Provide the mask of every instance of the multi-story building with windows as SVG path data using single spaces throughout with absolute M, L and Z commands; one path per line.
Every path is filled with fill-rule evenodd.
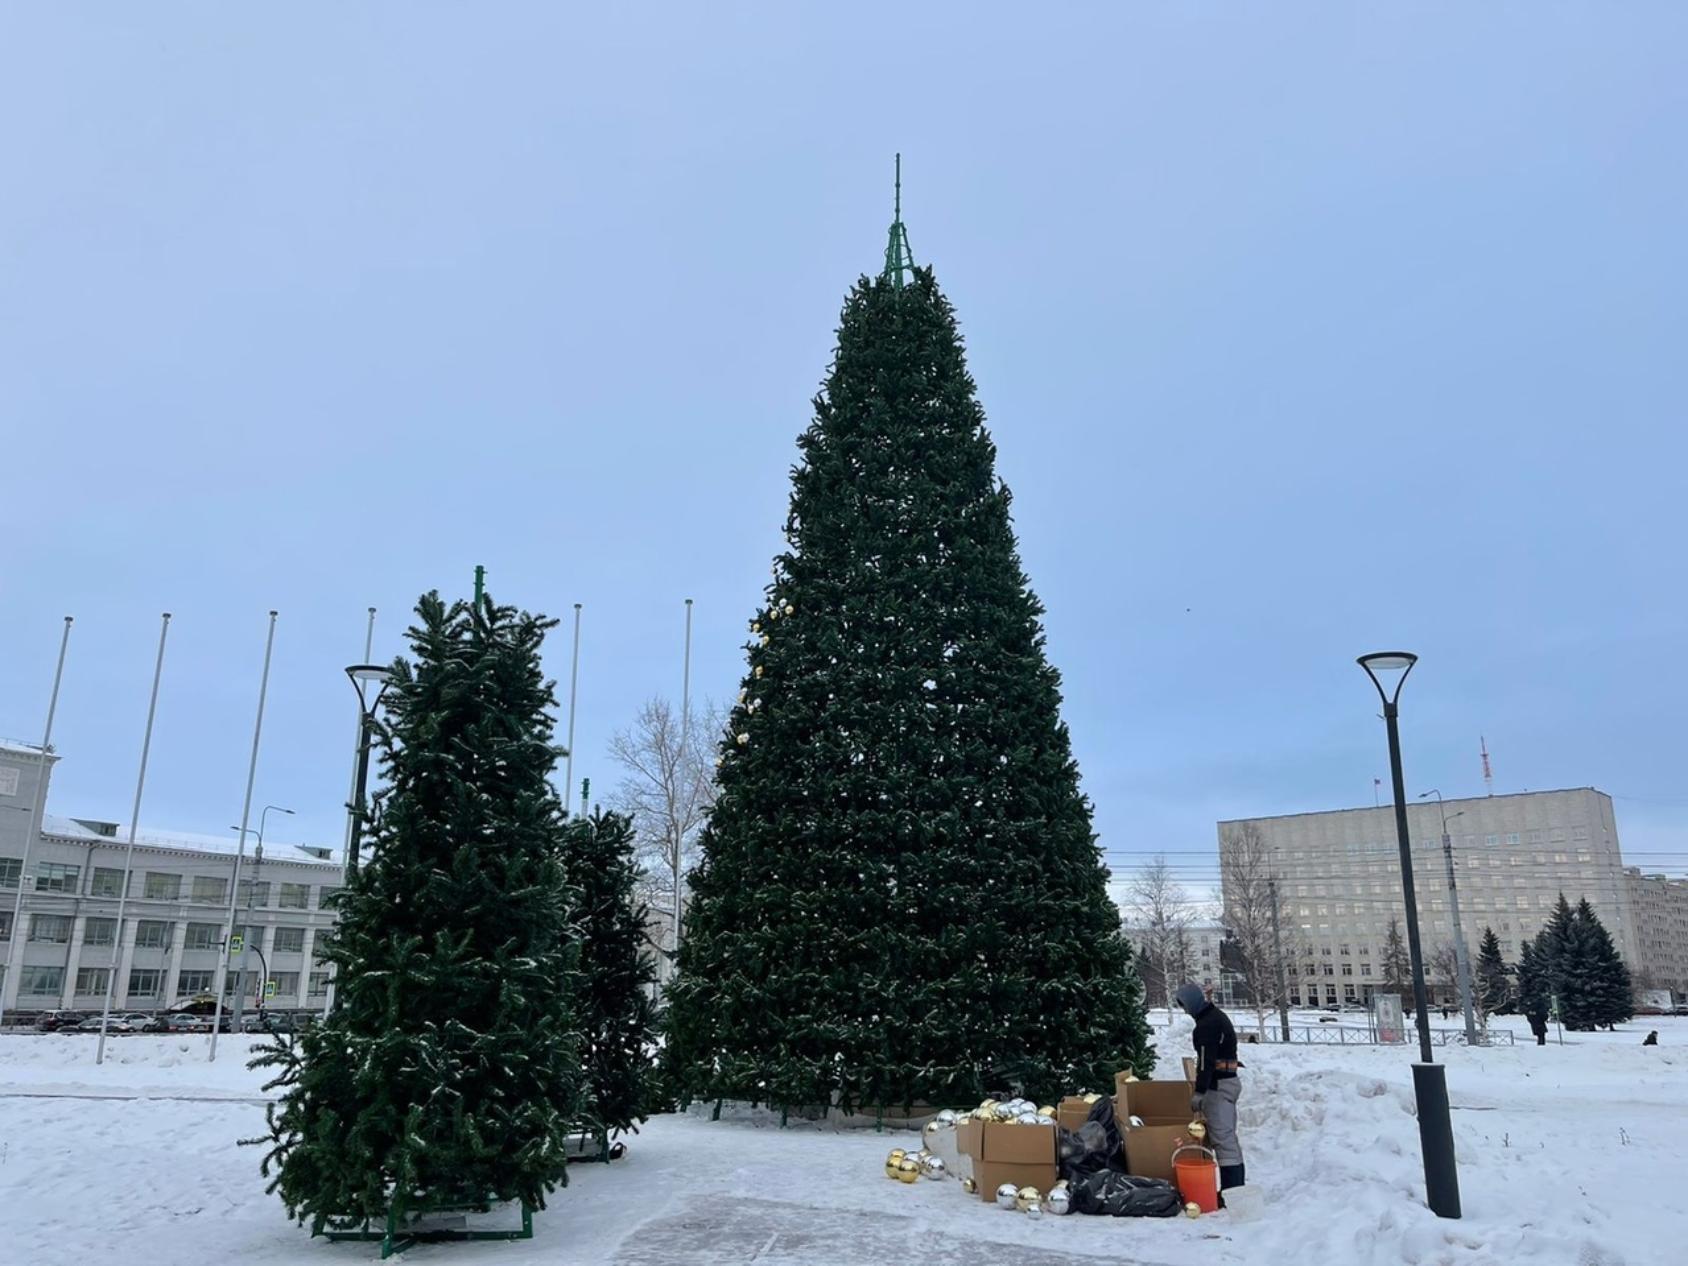
M 122 928 L 116 912 L 124 886 L 128 830 L 110 822 L 42 814 L 55 756 L 29 744 L 0 743 L 0 969 L 5 1011 L 100 1007 L 115 971 L 114 1007 L 150 1012 L 212 991 L 225 939 L 236 849 L 234 839 L 140 829 L 135 836 Z M 235 931 L 243 950 L 233 955 L 224 994 L 231 996 L 242 964 L 247 1002 L 266 991 L 269 1006 L 292 1009 L 325 1002 L 329 968 L 316 957 L 316 943 L 334 921 L 325 901 L 341 883 L 338 857 L 327 848 L 269 842 L 259 861 L 249 848 L 235 892 Z M 36 838 L 25 870 L 23 845 L 33 829 Z M 14 926 L 13 909 L 21 889 L 22 911 Z
M 1446 957 L 1454 935 L 1442 841 L 1445 812 L 1466 943 L 1474 963 L 1483 929 L 1493 927 L 1507 962 L 1515 962 L 1522 944 L 1547 922 L 1561 892 L 1574 904 L 1586 895 L 1633 969 L 1647 966 L 1609 796 L 1584 788 L 1410 804 L 1408 812 L 1417 911 L 1427 964 Z M 1390 920 L 1405 912 L 1393 805 L 1219 822 L 1220 853 L 1236 847 L 1244 832 L 1257 832 L 1278 888 L 1294 1006 L 1362 1001 L 1382 986 L 1384 949 Z M 1431 969 L 1432 987 L 1442 998 L 1452 997 L 1451 974 Z
M 1640 970 L 1636 973 L 1638 986 L 1653 989 L 1668 989 L 1678 993 L 1688 993 L 1688 879 L 1668 877 L 1662 874 L 1643 874 L 1639 868 L 1627 868 L 1625 873 L 1640 952 Z
M 1224 926 L 1216 922 L 1194 922 L 1184 928 L 1185 962 L 1170 964 L 1174 974 L 1185 978 L 1172 981 L 1174 991 L 1185 979 L 1198 984 L 1223 1006 L 1233 1005 L 1236 1000 L 1236 974 L 1221 967 L 1221 949 L 1225 936 Z M 1161 978 L 1163 967 L 1147 949 L 1147 939 L 1141 924 L 1126 918 L 1121 925 L 1132 946 L 1134 959 L 1152 1005 L 1164 1005 L 1167 995 Z

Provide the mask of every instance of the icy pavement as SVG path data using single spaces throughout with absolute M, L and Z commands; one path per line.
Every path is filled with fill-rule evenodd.
M 421 1246 L 404 1256 L 418 1263 L 618 1263 L 622 1266 L 879 1262 L 915 1257 L 932 1266 L 1078 1266 L 1101 1261 L 1142 1266 L 1256 1266 L 1260 1263 L 1645 1266 L 1681 1260 L 1674 1238 L 1688 1222 L 1680 1147 L 1688 1132 L 1688 1020 L 1637 1020 L 1615 1034 L 1569 1035 L 1565 1046 L 1446 1050 L 1466 1217 L 1446 1223 L 1426 1211 L 1410 1084 L 1411 1051 L 1394 1047 L 1246 1047 L 1241 1120 L 1250 1178 L 1268 1205 L 1258 1221 L 1025 1218 L 965 1196 L 954 1182 L 887 1183 L 881 1172 L 885 1151 L 916 1136 L 662 1116 L 630 1140 L 628 1157 L 611 1165 L 579 1165 L 537 1218 L 532 1242 Z M 224 1039 L 216 1065 L 204 1063 L 205 1038 L 130 1037 L 109 1044 L 107 1064 L 95 1068 L 91 1036 L 0 1036 L 0 1208 L 7 1212 L 0 1262 L 55 1266 L 142 1245 L 148 1265 L 372 1262 L 377 1246 L 315 1241 L 289 1221 L 256 1172 L 260 1153 L 235 1141 L 262 1131 L 261 1078 L 243 1067 L 247 1038 Z M 1164 1071 L 1184 1052 L 1178 1031 L 1160 1037 Z M 1660 1029 L 1660 1047 L 1639 1046 L 1647 1028 Z

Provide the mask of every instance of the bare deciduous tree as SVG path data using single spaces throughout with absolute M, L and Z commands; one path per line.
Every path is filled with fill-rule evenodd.
M 1140 973 L 1145 985 L 1145 1005 L 1166 1005 L 1171 1019 L 1172 994 L 1189 973 L 1190 945 L 1188 935 L 1190 919 L 1187 895 L 1161 854 L 1149 863 L 1139 869 L 1130 882 L 1127 894 L 1127 913 L 1140 943 Z
M 1273 874 L 1270 852 L 1259 826 L 1249 821 L 1227 827 L 1220 841 L 1221 887 L 1218 896 L 1222 905 L 1224 922 L 1245 978 L 1259 1029 L 1264 1036 L 1267 1010 L 1288 1002 L 1281 986 L 1288 962 L 1280 959 L 1276 941 L 1281 938 L 1284 955 L 1293 952 L 1294 941 L 1287 937 L 1276 938 L 1271 885 Z
M 641 870 L 640 897 L 667 918 L 659 947 L 670 961 L 678 945 L 683 918 L 684 874 L 694 860 L 696 839 L 715 800 L 715 757 L 725 712 L 712 700 L 692 709 L 689 721 L 666 698 L 654 697 L 642 705 L 631 726 L 614 734 L 610 744 L 610 756 L 627 771 L 612 797 L 615 808 L 632 815 Z

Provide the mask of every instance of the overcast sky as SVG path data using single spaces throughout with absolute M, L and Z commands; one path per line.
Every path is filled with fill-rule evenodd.
M 77 617 L 58 720 L 54 812 L 127 819 L 161 610 L 174 612 L 143 821 L 213 833 L 239 819 L 267 617 L 281 611 L 256 800 L 299 810 L 282 835 L 333 842 L 341 835 L 355 705 L 340 668 L 362 656 L 365 607 L 378 607 L 376 658 L 392 656 L 420 591 L 465 595 L 481 562 L 499 599 L 562 615 L 584 603 L 576 776 L 612 783 L 605 742 L 647 695 L 680 691 L 683 597 L 696 598 L 695 692 L 726 698 L 738 688 L 743 631 L 779 542 L 792 464 L 848 285 L 880 262 L 898 149 L 912 246 L 956 303 L 1066 696 L 1066 714 L 1109 856 L 1211 856 L 1218 818 L 1368 804 L 1388 759 L 1359 652 L 1400 645 L 1424 656 L 1402 699 L 1409 792 L 1480 793 L 1480 734 L 1502 791 L 1592 784 L 1614 794 L 1626 856 L 1680 872 L 1688 859 L 1684 700 L 1684 326 L 1688 311 L 1688 10 L 1677 4 L 1304 5 L 432 5 L 9 5 L 0 53 L 0 735 L 39 739 L 62 615 Z M 547 648 L 566 697 L 567 626 Z

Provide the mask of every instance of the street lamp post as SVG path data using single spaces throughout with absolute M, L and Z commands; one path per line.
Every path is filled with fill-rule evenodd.
M 1405 652 L 1378 652 L 1357 659 L 1376 688 L 1383 703 L 1391 765 L 1396 825 L 1421 1061 L 1412 1068 L 1429 1207 L 1440 1217 L 1459 1218 L 1461 1213 L 1456 1161 L 1444 1067 L 1433 1063 L 1423 961 L 1416 902 L 1398 724 L 1398 698 L 1403 683 L 1417 661 L 1416 654 Z
M 1450 916 L 1453 921 L 1457 984 L 1461 1000 L 1468 1047 L 1478 1043 L 1478 1036 L 1474 1013 L 1473 994 L 1468 952 L 1461 921 L 1455 872 L 1447 823 L 1463 815 L 1464 811 L 1457 811 L 1451 818 L 1446 814 L 1440 790 L 1433 789 L 1420 794 L 1420 800 L 1434 795 L 1438 804 L 1442 826 L 1441 838 L 1450 906 Z
M 267 804 L 261 812 L 260 827 L 256 830 L 252 875 L 248 882 L 247 918 L 240 962 L 237 970 L 232 1011 L 232 1023 L 235 1029 L 239 1027 L 243 1010 L 244 984 L 253 939 L 252 912 L 263 859 L 262 848 L 268 813 L 273 810 L 292 816 L 295 810 Z M 268 980 L 267 963 L 260 949 L 259 954 L 265 982 Z M 259 1010 L 262 1010 L 261 989 L 259 995 Z M 232 826 L 233 830 L 240 831 L 239 826 Z
M 349 816 L 346 853 L 342 870 L 347 883 L 357 875 L 366 810 L 367 786 L 370 751 L 373 740 L 375 715 L 392 677 L 391 669 L 382 665 L 360 664 L 348 666 L 345 671 L 357 693 L 360 710 L 359 743 L 352 798 L 348 805 Z M 334 1006 L 334 983 L 331 978 L 327 988 L 323 1015 L 327 1016 Z

